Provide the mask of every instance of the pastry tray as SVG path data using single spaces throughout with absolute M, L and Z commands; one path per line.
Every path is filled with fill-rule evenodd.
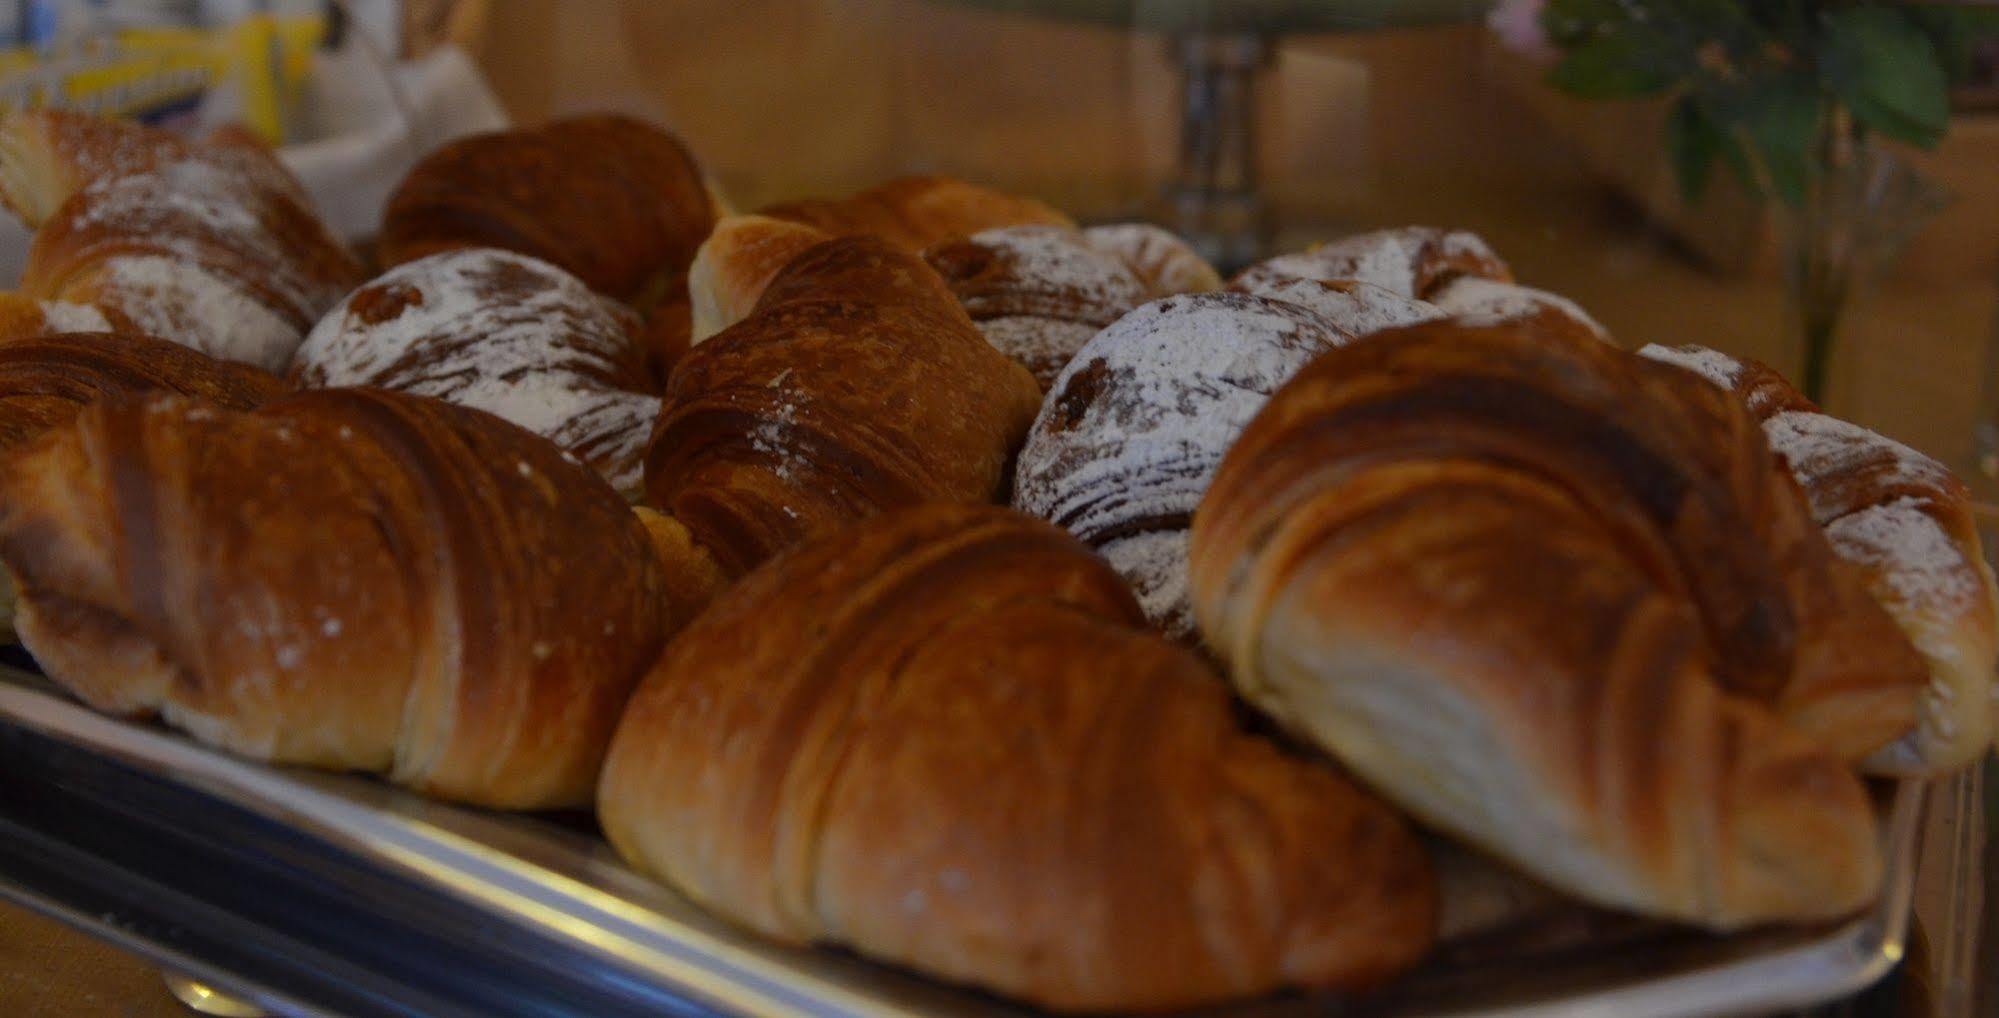
M 1034 1013 L 983 994 L 948 987 L 837 951 L 776 947 L 729 927 L 623 867 L 584 817 L 502 815 L 433 803 L 367 778 L 303 772 L 239 761 L 159 728 L 97 716 L 26 670 L 0 668 L 0 892 L 280 1013 L 469 1015 L 642 1014 L 993 1016 Z M 1845 999 L 1878 981 L 1902 957 L 1926 787 L 1907 782 L 1886 792 L 1888 875 L 1879 902 L 1867 913 L 1834 925 L 1715 937 L 1564 907 L 1560 911 L 1453 944 L 1388 991 L 1363 1001 L 1294 994 L 1200 1013 L 1220 1018 L 1313 1015 L 1650 1016 L 1767 1013 Z

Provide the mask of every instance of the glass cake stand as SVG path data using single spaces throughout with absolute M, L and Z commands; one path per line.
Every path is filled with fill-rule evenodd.
M 1271 236 L 1271 220 L 1260 179 L 1256 135 L 1259 76 L 1269 67 L 1276 43 L 1286 35 L 1348 32 L 1454 23 L 1478 18 L 1489 4 L 1478 0 L 952 0 L 962 5 L 1003 12 L 1116 26 L 1163 35 L 1179 78 L 1179 136 L 1175 168 L 1160 197 L 1161 218 L 1226 273 L 1263 257 Z

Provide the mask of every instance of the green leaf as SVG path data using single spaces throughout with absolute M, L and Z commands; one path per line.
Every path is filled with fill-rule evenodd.
M 1659 36 L 1635 30 L 1602 34 L 1576 45 L 1549 73 L 1549 83 L 1562 90 L 1584 99 L 1624 99 L 1653 95 L 1669 87 L 1683 70 Z
M 1713 165 L 1727 136 L 1702 112 L 1693 96 L 1684 96 L 1674 104 L 1667 121 L 1667 147 L 1682 197 L 1690 203 L 1699 200 L 1706 191 L 1712 175 Z
M 1789 76 L 1763 82 L 1748 96 L 1742 123 L 1771 192 L 1791 207 L 1801 207 L 1817 168 L 1815 145 L 1826 112 L 1824 100 L 1810 82 Z
M 1950 5 L 1908 4 L 1904 9 L 1929 36 L 1952 84 L 1965 81 L 1974 70 L 1974 58 L 1977 45 L 1982 42 L 1999 38 L 1999 8 Z
M 1820 65 L 1821 77 L 1829 89 L 1851 110 L 1856 122 L 1885 136 L 1927 148 L 1936 146 L 1949 126 L 1948 77 L 1942 56 L 1928 34 L 1905 12 L 1888 7 L 1854 6 L 1836 10 L 1826 16 Z

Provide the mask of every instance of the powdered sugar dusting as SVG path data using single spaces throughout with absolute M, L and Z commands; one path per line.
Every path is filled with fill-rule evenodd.
M 1237 285 L 1243 291 L 1305 307 L 1356 338 L 1387 329 L 1447 317 L 1444 310 L 1427 302 L 1405 297 L 1382 287 L 1360 281 L 1329 281 L 1295 278 L 1264 278 Z
M 1175 640 L 1190 637 L 1195 633 L 1195 621 L 1192 614 L 1188 574 L 1188 533 L 1183 528 L 1148 532 L 1110 541 L 1098 549 L 1104 558 L 1131 586 L 1147 619 Z
M 1925 509 L 1925 499 L 1903 497 L 1847 515 L 1825 526 L 1827 535 L 1839 557 L 1876 570 L 1880 581 L 1903 603 L 1907 614 L 1932 618 L 1949 618 L 1981 594 L 1978 576 L 1962 549 Z
M 1437 278 L 1463 274 L 1505 276 L 1504 264 L 1483 240 L 1465 231 L 1447 231 L 1425 227 L 1407 227 L 1349 236 L 1306 252 L 1280 256 L 1251 267 L 1236 278 L 1236 288 L 1245 289 L 1287 278 L 1358 281 L 1377 285 L 1406 298 L 1422 298 L 1427 285 Z
M 96 300 L 123 313 L 140 331 L 172 340 L 221 359 L 239 361 L 275 371 L 283 370 L 299 340 L 298 330 L 241 287 L 195 263 L 179 261 L 163 255 L 138 255 L 112 258 L 98 266 Z
M 1213 267 L 1178 236 L 1162 228 L 1147 223 L 1125 223 L 1090 227 L 1083 231 L 1084 242 L 1097 251 L 1118 259 L 1137 276 L 1146 289 L 1148 299 L 1189 293 L 1208 292 L 1222 288 L 1222 281 Z
M 1855 508 L 1849 501 L 1853 494 L 1835 478 L 1865 470 L 1871 487 L 1911 485 L 1943 492 L 1957 487 L 1953 475 L 1941 463 L 1909 447 L 1860 426 L 1820 413 L 1786 410 L 1764 421 L 1764 432 L 1773 450 L 1783 457 L 1811 500 L 1814 515 L 1822 524 Z
M 490 412 L 543 436 L 592 465 L 629 496 L 638 493 L 642 451 L 662 401 L 641 390 L 630 314 L 590 291 L 584 284 L 552 265 L 505 251 L 474 249 L 443 253 L 398 267 L 348 297 L 314 328 L 300 347 L 294 366 L 302 384 L 318 387 L 368 385 L 431 396 Z
M 1224 453 L 1273 392 L 1319 353 L 1346 340 L 1339 330 L 1303 307 L 1240 293 L 1217 293 L 1165 299 L 1141 307 L 1089 341 L 1055 381 L 1031 430 L 1017 468 L 1014 501 L 1017 508 L 1059 524 L 1095 546 L 1152 532 L 1183 533 Z M 1185 583 L 1184 541 L 1162 553 L 1156 543 L 1129 546 L 1128 578 L 1157 590 Z M 1157 563 L 1160 554 L 1171 556 L 1168 566 Z
M 970 243 L 988 249 L 1003 268 L 1009 284 L 1004 289 L 1012 304 L 1050 298 L 1067 310 L 1108 318 L 1101 323 L 1105 325 L 1143 301 L 1145 293 L 1142 283 L 1121 262 L 1084 244 L 1079 234 L 1057 226 L 1017 226 L 984 231 L 970 238 Z
M 1448 283 L 1432 296 L 1433 303 L 1464 324 L 1479 327 L 1508 324 L 1551 314 L 1573 321 L 1601 339 L 1609 340 L 1609 333 L 1576 303 L 1559 295 L 1513 284 L 1464 275 Z
M 994 346 L 1023 364 L 1045 388 L 1085 341 L 1145 300 L 1145 287 L 1118 259 L 1090 248 L 1076 231 L 1052 226 L 1021 226 L 990 230 L 934 248 L 925 256 L 942 275 L 966 311 Z
M 1733 391 L 1743 369 L 1742 363 L 1734 358 L 1720 352 L 1698 346 L 1672 347 L 1655 344 L 1649 344 L 1638 351 L 1639 355 L 1661 362 L 1671 364 L 1696 373 L 1718 386 Z
M 1074 356 L 1099 330 L 1088 323 L 1066 322 L 1031 316 L 1001 316 L 976 323 L 985 337 L 996 348 L 1027 368 L 1045 391 Z
M 112 332 L 112 326 L 102 310 L 95 306 L 62 301 L 40 301 L 39 308 L 45 329 L 50 332 Z

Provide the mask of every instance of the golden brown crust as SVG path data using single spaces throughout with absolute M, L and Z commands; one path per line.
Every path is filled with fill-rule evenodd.
M 289 387 L 273 375 L 245 365 L 215 360 L 180 345 L 144 336 L 102 333 L 67 333 L 0 341 L 0 451 L 8 450 L 73 419 L 86 405 L 110 396 L 133 396 L 154 392 L 183 395 L 229 409 L 250 410 L 289 391 Z
M 701 247 L 689 272 L 687 283 L 690 302 L 690 345 L 701 343 L 752 313 L 765 288 L 783 267 L 805 251 L 831 238 L 830 234 L 813 227 L 759 215 L 723 217 Z
M 301 393 L 245 415 L 171 397 L 102 403 L 21 451 L 0 484 L 0 560 L 20 582 L 22 637 L 52 677 L 96 706 L 123 712 L 157 712 L 202 740 L 264 760 L 376 771 L 429 794 L 500 808 L 543 808 L 586 803 L 622 700 L 677 621 L 661 610 L 665 578 L 644 529 L 610 488 L 547 442 L 490 416 L 430 400 L 363 389 Z
M 397 265 L 443 251 L 467 247 L 494 247 L 541 259 L 571 272 L 601 293 L 627 300 L 665 295 L 661 281 L 684 273 L 716 220 L 717 210 L 696 161 L 675 136 L 631 117 L 604 114 L 558 120 L 539 126 L 461 138 L 429 154 L 412 169 L 390 200 L 383 225 L 380 253 L 386 265 Z
M 1432 323 L 1381 333 L 1324 355 L 1274 398 L 1230 452 L 1194 521 L 1191 576 L 1201 625 L 1245 695 L 1315 739 L 1417 813 L 1588 899 L 1715 926 L 1836 915 L 1864 903 L 1879 878 L 1872 814 L 1859 782 L 1838 758 L 1857 759 L 1909 729 L 1923 678 L 1920 660 L 1830 551 L 1742 407 L 1694 378 L 1569 332 Z
M 891 514 L 797 548 L 743 580 L 679 637 L 633 699 L 608 760 L 598 806 L 607 834 L 627 858 L 722 914 L 779 940 L 830 943 L 1059 1009 L 1164 1009 L 1300 986 L 1350 988 L 1377 982 L 1409 966 L 1428 945 L 1435 920 L 1435 887 L 1420 845 L 1389 810 L 1320 766 L 1289 757 L 1238 727 L 1223 689 L 1193 654 L 1148 633 L 1117 576 L 1056 528 L 998 508 L 931 506 Z
M 96 305 L 143 330 L 225 358 L 281 370 L 292 348 L 323 311 L 360 280 L 361 266 L 318 218 L 302 188 L 268 149 L 239 142 L 202 144 L 151 128 L 72 114 L 41 112 L 10 115 L 0 127 L 0 196 L 36 230 L 19 289 L 29 297 Z
M 889 508 L 926 501 L 988 501 L 999 488 L 1005 467 L 1039 406 L 1039 393 L 1030 375 L 985 343 L 939 278 L 917 258 L 874 238 L 852 237 L 821 243 L 791 261 L 766 288 L 753 315 L 694 348 L 675 369 L 646 463 L 647 502 L 677 519 L 730 575 L 738 575 L 792 543 Z
M 1740 398 L 1761 424 L 1774 450 L 1801 486 L 1816 524 L 1823 528 L 1834 550 L 1896 621 L 1924 658 L 1931 678 L 1917 729 L 1867 760 L 1869 772 L 1899 776 L 1933 775 L 1957 769 L 1984 753 L 1992 738 L 1993 662 L 1999 655 L 1999 590 L 1985 561 L 1968 489 L 1944 464 L 1869 430 L 1823 414 L 1766 364 L 1694 346 L 1652 347 L 1640 351 L 1646 356 L 1693 371 Z
M 810 226 L 835 236 L 860 235 L 876 236 L 908 252 L 917 254 L 936 244 L 999 227 L 1036 224 L 1075 227 L 1073 221 L 1059 211 L 1035 199 L 1010 195 L 949 177 L 915 176 L 896 179 L 842 199 L 809 199 L 780 203 L 760 210 L 760 215 Z

